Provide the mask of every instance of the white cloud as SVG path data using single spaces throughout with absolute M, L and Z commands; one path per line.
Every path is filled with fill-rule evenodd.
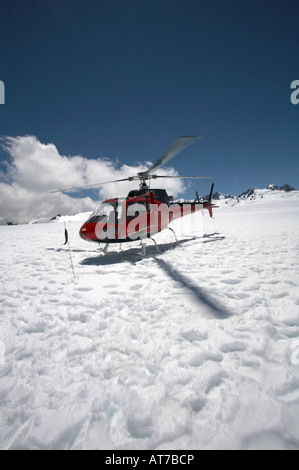
M 10 156 L 10 161 L 5 164 L 7 172 L 0 172 L 0 216 L 14 222 L 28 221 L 40 217 L 51 217 L 59 213 L 69 215 L 94 209 L 97 203 L 88 197 L 78 198 L 71 192 L 66 194 L 62 193 L 49 194 L 50 190 L 86 185 L 134 176 L 137 172 L 145 170 L 145 166 L 132 167 L 124 164 L 118 169 L 115 162 L 105 158 L 89 159 L 82 156 L 61 156 L 54 144 L 43 144 L 34 136 L 22 136 L 2 138 L 3 146 Z M 110 197 L 126 195 L 130 189 L 138 188 L 138 181 L 107 184 L 98 189 L 99 200 L 105 199 Z M 152 187 L 164 187 L 169 193 L 175 196 L 184 190 L 183 181 L 178 179 L 171 179 L 162 181 L 158 180 L 152 182 Z M 160 168 L 159 175 L 176 175 L 175 169 L 170 168 L 166 169 Z

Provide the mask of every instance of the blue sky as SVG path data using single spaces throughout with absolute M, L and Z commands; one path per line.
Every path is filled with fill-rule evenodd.
M 250 186 L 263 187 L 272 182 L 279 185 L 288 183 L 299 189 L 299 107 L 291 103 L 291 81 L 299 79 L 298 60 L 299 31 L 298 24 L 298 2 L 288 0 L 146 0 L 88 0 L 84 1 L 70 0 L 0 0 L 0 79 L 5 83 L 5 105 L 0 105 L 0 135 L 13 137 L 31 135 L 43 144 L 54 144 L 61 156 L 81 155 L 88 159 L 108 158 L 130 166 L 157 159 L 175 137 L 186 135 L 202 135 L 203 139 L 169 162 L 180 174 L 215 176 L 215 189 L 224 193 L 239 194 Z M 0 149 L 0 175 L 7 184 L 12 183 L 12 171 L 8 171 L 6 162 L 11 162 L 11 156 Z M 210 181 L 190 182 L 184 195 L 192 198 L 197 187 L 201 195 L 208 193 Z

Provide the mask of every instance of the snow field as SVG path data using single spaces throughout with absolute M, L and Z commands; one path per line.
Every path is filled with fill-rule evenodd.
M 194 225 L 189 234 L 180 233 L 178 247 L 170 230 L 155 237 L 160 247 L 160 255 L 152 242 L 148 242 L 146 256 L 141 256 L 138 243 L 111 247 L 104 256 L 95 245 L 84 242 L 77 236 L 81 222 L 67 222 L 75 274 L 73 280 L 68 249 L 64 245 L 64 225 L 59 223 L 1 227 L 2 253 L 1 259 L 0 330 L 2 353 L 0 364 L 0 449 L 253 449 L 262 448 L 299 449 L 299 385 L 298 200 L 293 197 L 282 200 L 245 202 L 233 207 L 223 206 L 215 211 L 215 221 L 205 215 L 194 239 Z

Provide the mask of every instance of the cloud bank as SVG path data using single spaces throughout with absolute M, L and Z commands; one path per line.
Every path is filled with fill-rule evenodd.
M 77 213 L 94 210 L 99 201 L 110 197 L 127 195 L 128 191 L 138 186 L 138 182 L 113 183 L 102 186 L 93 193 L 99 199 L 95 201 L 88 196 L 78 197 L 78 192 L 49 194 L 49 191 L 64 188 L 98 183 L 135 175 L 140 171 L 144 171 L 147 167 L 140 165 L 135 167 L 126 165 L 120 165 L 106 158 L 88 159 L 83 156 L 68 156 L 60 155 L 55 145 L 51 143 L 43 144 L 34 136 L 22 136 L 20 137 L 8 137 L 2 138 L 2 146 L 8 154 L 8 161 L 3 163 L 5 171 L 0 171 L 0 217 L 13 222 L 25 222 L 42 217 L 51 217 L 60 214 L 72 215 Z M 184 191 L 183 180 L 163 180 L 163 187 L 171 194 L 176 195 Z M 178 175 L 173 168 L 160 168 L 159 175 Z M 153 181 L 152 187 L 158 187 L 162 185 L 159 181 Z

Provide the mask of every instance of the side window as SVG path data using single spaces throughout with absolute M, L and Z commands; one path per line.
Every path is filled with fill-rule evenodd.
M 132 203 L 127 206 L 127 221 L 131 221 L 132 220 L 136 217 L 138 216 L 146 213 L 146 207 L 144 203 Z
M 116 209 L 117 215 L 117 219 L 120 220 L 122 216 L 123 210 L 123 205 L 119 204 Z

